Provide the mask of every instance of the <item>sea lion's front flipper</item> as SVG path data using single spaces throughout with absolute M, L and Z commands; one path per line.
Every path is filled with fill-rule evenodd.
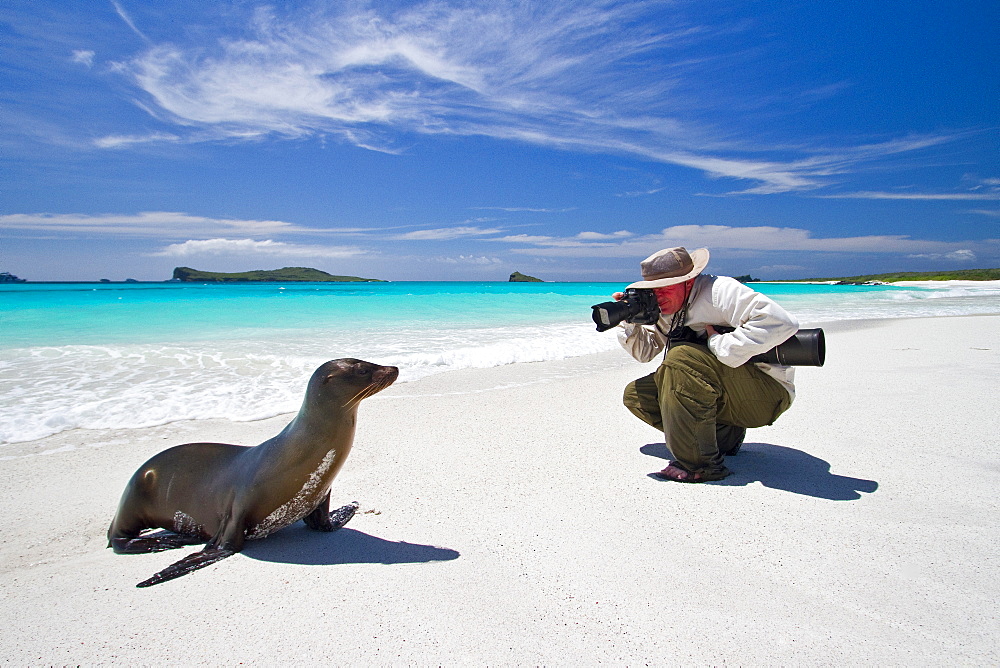
M 304 518 L 304 522 L 310 529 L 327 532 L 335 531 L 343 527 L 354 515 L 360 506 L 356 501 L 329 512 L 329 492 L 316 508 Z
M 201 551 L 191 554 L 160 571 L 150 578 L 135 585 L 140 588 L 147 587 L 177 578 L 226 558 L 236 553 L 236 550 L 208 546 Z

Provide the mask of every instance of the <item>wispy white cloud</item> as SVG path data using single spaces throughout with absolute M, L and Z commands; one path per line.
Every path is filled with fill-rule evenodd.
M 261 256 L 335 259 L 353 258 L 368 255 L 368 251 L 353 246 L 329 246 L 294 244 L 270 240 L 236 239 L 214 238 L 202 240 L 188 240 L 181 243 L 171 244 L 156 252 L 150 253 L 151 256 L 181 257 L 200 256 Z
M 150 42 L 149 38 L 141 31 L 140 31 L 131 18 L 125 11 L 117 0 L 109 0 L 115 11 L 125 24 L 138 36 L 148 43 Z
M 576 235 L 576 239 L 597 241 L 604 240 L 610 240 L 627 238 L 633 236 L 633 234 L 626 230 L 620 230 L 610 234 L 587 231 L 583 231 Z
M 1000 200 L 1000 192 L 994 192 L 982 193 L 978 192 L 970 193 L 928 193 L 894 192 L 862 191 L 860 192 L 819 195 L 813 195 L 814 197 L 828 199 L 870 199 L 903 200 L 952 201 L 985 201 Z
M 759 267 L 756 271 L 775 275 L 779 275 L 782 273 L 786 273 L 802 271 L 808 269 L 805 266 L 792 264 L 772 264 Z
M 234 234 L 254 236 L 270 236 L 278 234 L 305 233 L 327 233 L 331 231 L 313 229 L 282 221 L 229 219 L 197 216 L 176 212 L 144 212 L 136 214 L 12 214 L 0 215 L 0 229 L 102 235 L 112 234 L 130 236 L 163 238 L 184 237 L 204 239 L 216 237 L 222 234 Z
M 490 238 L 489 241 L 517 244 L 528 244 L 538 246 L 573 246 L 600 247 L 599 243 L 586 243 L 574 238 L 564 238 L 542 235 L 515 234 L 498 237 Z
M 552 213 L 563 213 L 576 210 L 576 207 L 560 208 L 542 208 L 520 207 L 470 207 L 474 210 L 494 210 L 508 212 Z
M 617 194 L 618 197 L 638 197 L 647 196 L 659 193 L 666 189 L 661 187 L 662 188 L 655 188 L 643 190 L 634 191 L 630 191 L 622 193 Z
M 93 61 L 96 54 L 91 50 L 74 50 L 72 53 L 72 61 L 83 65 L 89 68 L 93 65 Z
M 972 250 L 966 249 L 959 249 L 954 251 L 946 253 L 929 253 L 911 254 L 906 257 L 917 259 L 946 260 L 964 262 L 972 262 L 976 260 L 977 256 Z
M 107 135 L 93 140 L 93 145 L 99 148 L 126 148 L 133 145 L 139 144 L 162 143 L 174 143 L 182 141 L 180 137 L 174 134 L 161 132 L 156 132 L 143 135 Z
M 436 261 L 447 264 L 469 265 L 488 266 L 495 266 L 503 263 L 500 258 L 493 256 L 461 255 L 456 257 L 444 257 L 436 258 Z
M 537 256 L 564 257 L 596 257 L 623 258 L 642 257 L 662 248 L 682 245 L 689 248 L 706 247 L 715 250 L 771 251 L 837 253 L 937 254 L 943 257 L 951 253 L 957 253 L 954 259 L 961 259 L 974 252 L 969 247 L 989 245 L 990 241 L 976 242 L 963 241 L 955 242 L 914 239 L 907 235 L 873 235 L 849 237 L 816 237 L 808 230 L 797 228 L 764 226 L 742 227 L 715 225 L 683 225 L 669 227 L 656 234 L 629 237 L 617 242 L 602 239 L 592 242 L 578 236 L 561 238 L 520 235 L 503 237 L 500 241 L 523 246 L 511 248 L 512 252 Z
M 153 255 L 178 257 L 201 254 L 252 254 L 291 257 L 354 257 L 372 253 L 358 246 L 301 243 L 301 237 L 353 237 L 367 243 L 394 244 L 392 252 L 406 254 L 406 244 L 460 240 L 470 244 L 497 244 L 507 247 L 507 252 L 544 257 L 578 257 L 641 258 L 661 248 L 678 245 L 735 251 L 845 253 L 885 253 L 964 261 L 968 258 L 994 256 L 1000 251 L 1000 239 L 949 241 L 918 239 L 905 235 L 872 235 L 849 237 L 818 237 L 806 229 L 768 226 L 683 225 L 668 227 L 656 234 L 637 234 L 625 229 L 609 233 L 585 231 L 566 236 L 529 234 L 509 234 L 503 228 L 468 225 L 416 230 L 400 234 L 393 228 L 351 228 L 317 229 L 282 221 L 211 218 L 173 212 L 145 212 L 131 215 L 39 214 L 0 214 L 0 230 L 18 230 L 33 234 L 97 237 L 132 237 L 158 240 L 164 245 Z M 477 255 L 473 253 L 458 256 L 466 262 L 485 257 L 495 259 L 495 255 Z M 297 238 L 295 243 L 275 240 L 281 236 Z M 183 242 L 168 243 L 175 238 Z
M 667 3 L 599 0 L 569 3 L 525 3 L 512 0 L 487 3 L 418 2 L 394 9 L 352 2 L 317 1 L 286 15 L 273 8 L 259 8 L 247 18 L 241 34 L 192 43 L 153 44 L 146 52 L 118 66 L 147 96 L 146 109 L 190 140 L 333 135 L 358 146 L 391 153 L 401 152 L 414 135 L 484 136 L 578 151 L 627 154 L 698 170 L 711 177 L 748 182 L 743 194 L 764 194 L 815 189 L 826 185 L 829 175 L 846 173 L 862 163 L 949 140 L 935 135 L 831 150 L 818 147 L 763 151 L 761 147 L 725 147 L 671 92 L 685 74 L 684 65 L 663 56 L 673 47 L 712 37 L 713 29 L 684 22 L 679 11 L 667 12 Z M 123 147 L 121 136 L 98 141 L 100 147 Z M 835 95 L 842 83 L 811 92 L 819 96 Z M 118 3 L 111 0 L 120 17 L 142 36 Z M 153 133 L 148 141 L 163 140 Z
M 393 240 L 410 241 L 443 241 L 474 237 L 486 237 L 502 233 L 502 230 L 495 228 L 484 228 L 472 226 L 457 226 L 455 227 L 417 230 L 392 236 Z

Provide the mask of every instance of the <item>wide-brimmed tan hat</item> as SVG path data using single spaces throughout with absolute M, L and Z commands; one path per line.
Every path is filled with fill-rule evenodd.
M 643 280 L 630 284 L 627 288 L 655 288 L 664 287 L 684 282 L 700 274 L 708 264 L 709 258 L 709 252 L 707 248 L 696 249 L 690 253 L 683 247 L 676 247 L 662 250 L 655 253 L 644 260 L 640 264 Z

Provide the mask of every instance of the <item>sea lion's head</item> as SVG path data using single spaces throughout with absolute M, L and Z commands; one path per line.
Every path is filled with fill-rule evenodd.
M 345 408 L 353 408 L 362 400 L 373 395 L 389 386 L 397 379 L 399 372 L 398 367 L 382 366 L 354 358 L 343 358 L 329 361 L 320 366 L 312 375 L 307 392 L 307 397 L 313 397 L 321 401 L 336 401 L 338 406 Z

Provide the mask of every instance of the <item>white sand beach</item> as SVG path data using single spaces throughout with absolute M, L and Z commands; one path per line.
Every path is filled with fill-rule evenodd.
M 899 287 L 950 288 L 974 288 L 982 290 L 985 289 L 996 289 L 1000 288 L 1000 281 L 996 280 L 988 281 L 966 280 L 944 280 L 940 281 L 897 281 L 890 284 Z
M 243 552 L 190 575 L 144 590 L 133 586 L 194 549 L 123 557 L 106 548 L 106 531 L 129 475 L 149 456 L 169 446 L 195 440 L 254 445 L 276 434 L 291 416 L 250 423 L 187 422 L 140 430 L 76 430 L 0 450 L 0 563 L 2 658 L 13 665 L 275 665 L 296 662 L 331 665 L 991 665 L 1000 661 L 1000 500 L 1000 315 L 839 323 L 827 326 L 827 365 L 797 370 L 797 402 L 774 426 L 750 431 L 744 449 L 727 463 L 735 475 L 717 483 L 690 485 L 658 481 L 646 475 L 666 465 L 662 436 L 630 415 L 619 401 L 625 383 L 652 370 L 619 351 L 562 361 L 453 372 L 391 387 L 362 404 L 354 450 L 332 488 L 333 505 L 358 500 L 361 510 L 345 528 L 330 535 L 309 531 L 300 523 L 247 546 Z

